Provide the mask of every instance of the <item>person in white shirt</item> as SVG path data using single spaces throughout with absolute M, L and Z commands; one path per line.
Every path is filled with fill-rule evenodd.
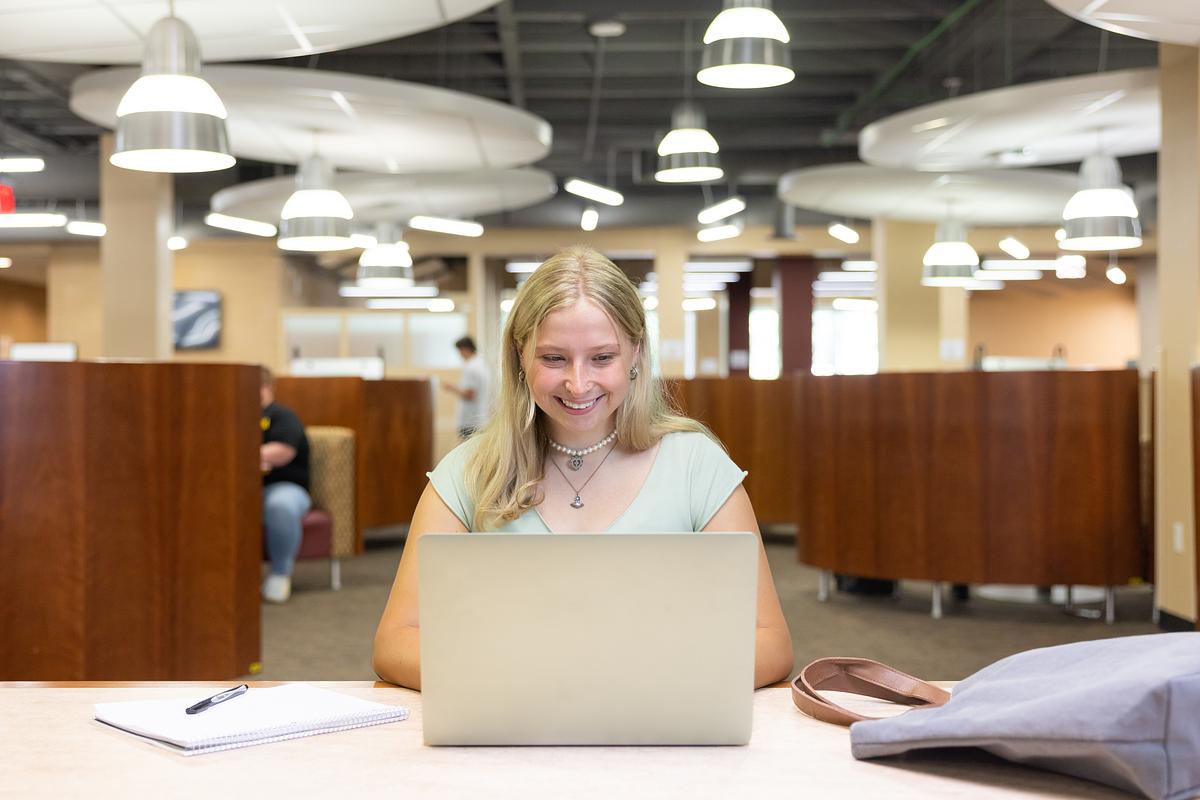
M 464 362 L 461 384 L 443 383 L 443 387 L 460 398 L 457 422 L 457 426 L 460 437 L 464 440 L 468 438 L 487 420 L 487 404 L 488 374 L 482 359 L 478 355 L 476 345 L 471 337 L 465 336 L 454 343 Z

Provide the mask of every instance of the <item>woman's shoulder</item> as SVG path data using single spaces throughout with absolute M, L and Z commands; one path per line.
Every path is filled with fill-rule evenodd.
M 676 431 L 665 434 L 662 438 L 660 446 L 662 452 L 666 453 L 670 456 L 682 459 L 703 458 L 728 458 L 723 446 L 709 433 L 702 431 Z

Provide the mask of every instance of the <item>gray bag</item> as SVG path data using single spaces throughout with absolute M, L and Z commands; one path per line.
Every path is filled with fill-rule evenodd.
M 793 699 L 800 709 L 820 720 L 851 725 L 852 756 L 867 759 L 938 747 L 977 747 L 1009 760 L 1096 781 L 1159 800 L 1183 800 L 1200 796 L 1200 633 L 1174 633 L 1091 641 L 1026 651 L 998 661 L 957 684 L 951 696 L 939 688 L 867 659 L 821 659 L 804 668 L 793 683 Z M 871 720 L 828 702 L 816 690 L 846 691 L 925 707 L 892 718 Z

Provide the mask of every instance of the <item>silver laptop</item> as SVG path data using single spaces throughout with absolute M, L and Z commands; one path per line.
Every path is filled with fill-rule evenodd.
M 419 598 L 424 742 L 430 745 L 735 745 L 749 742 L 752 717 L 758 544 L 753 533 L 428 534 L 420 539 Z

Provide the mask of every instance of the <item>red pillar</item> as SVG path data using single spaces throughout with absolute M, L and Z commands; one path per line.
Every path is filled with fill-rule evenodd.
M 796 372 L 810 374 L 812 365 L 812 330 L 813 300 L 812 283 L 816 280 L 819 269 L 815 259 L 808 257 L 786 257 L 777 260 L 774 281 L 778 293 L 781 323 L 781 375 Z

